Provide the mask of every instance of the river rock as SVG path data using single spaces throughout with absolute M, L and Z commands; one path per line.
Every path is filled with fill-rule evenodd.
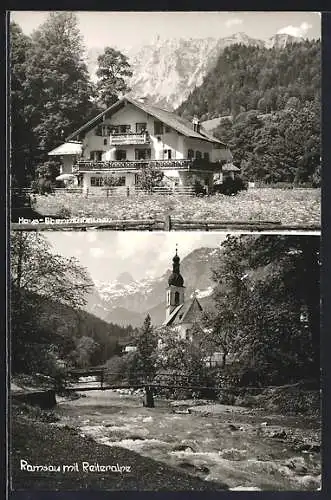
M 225 449 L 219 452 L 219 453 L 221 457 L 227 460 L 236 461 L 245 460 L 247 456 L 247 450 L 243 450 L 232 448 L 230 449 Z
M 191 472 L 193 472 L 207 474 L 209 473 L 209 468 L 203 465 L 196 465 L 189 462 L 183 462 L 179 463 L 179 467 L 180 467 Z
M 309 475 L 305 475 L 300 477 L 296 477 L 296 482 L 303 488 L 309 490 L 316 490 L 320 489 L 321 485 L 321 477 L 320 475 L 316 476 Z
M 271 432 L 271 436 L 272 438 L 281 439 L 285 439 L 287 436 L 287 434 L 285 430 L 284 429 L 282 430 L 276 431 L 272 433 Z
M 263 491 L 260 488 L 252 486 L 236 486 L 238 487 L 231 488 L 228 490 L 233 491 Z
M 305 460 L 303 457 L 293 457 L 285 462 L 285 464 L 289 469 L 293 470 L 297 473 L 303 473 L 303 474 L 307 473 L 307 468 Z

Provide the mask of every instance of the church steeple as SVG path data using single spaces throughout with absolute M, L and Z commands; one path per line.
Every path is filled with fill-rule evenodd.
M 173 269 L 172 273 L 169 277 L 168 280 L 168 284 L 171 285 L 176 286 L 183 287 L 184 283 L 184 279 L 180 273 L 180 259 L 177 252 L 177 245 L 176 247 L 176 252 L 174 257 L 173 258 Z
M 184 280 L 180 272 L 180 259 L 177 252 L 177 245 L 175 255 L 172 260 L 173 262 L 173 269 L 168 279 L 168 285 L 166 293 L 166 319 L 168 319 L 173 310 L 178 306 L 184 304 Z

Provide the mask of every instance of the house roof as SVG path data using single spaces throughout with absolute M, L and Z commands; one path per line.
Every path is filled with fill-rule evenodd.
M 51 156 L 74 155 L 81 154 L 82 150 L 82 144 L 81 142 L 73 141 L 69 141 L 71 142 L 66 142 L 57 147 L 48 153 L 49 156 Z
M 164 326 L 177 325 L 185 323 L 192 323 L 197 320 L 199 316 L 203 309 L 196 297 L 193 298 L 193 299 L 182 304 L 176 307 L 167 320 L 163 324 Z
M 240 168 L 239 168 L 232 163 L 227 163 L 222 166 L 222 170 L 223 172 L 240 171 Z
M 202 128 L 200 128 L 200 132 L 193 131 L 193 124 L 188 120 L 179 116 L 174 113 L 140 101 L 129 96 L 126 96 L 108 108 L 74 132 L 67 138 L 67 142 L 72 139 L 82 132 L 91 128 L 97 124 L 100 119 L 105 115 L 114 113 L 119 109 L 129 103 L 135 106 L 145 112 L 153 116 L 165 124 L 174 129 L 178 132 L 186 136 L 222 145 L 226 148 L 226 145 L 220 141 L 211 134 Z

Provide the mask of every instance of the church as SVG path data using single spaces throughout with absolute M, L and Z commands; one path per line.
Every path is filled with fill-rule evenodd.
M 180 259 L 177 253 L 177 247 L 176 249 L 176 253 L 173 259 L 173 268 L 168 280 L 168 285 L 166 289 L 166 317 L 163 326 L 170 327 L 176 332 L 177 332 L 180 339 L 193 340 L 190 331 L 194 323 L 199 317 L 203 309 L 196 296 L 188 300 L 185 300 L 185 291 L 184 280 L 180 272 Z

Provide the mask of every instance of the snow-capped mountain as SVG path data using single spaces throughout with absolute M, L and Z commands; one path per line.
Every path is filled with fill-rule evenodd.
M 123 273 L 111 282 L 95 281 L 95 289 L 89 298 L 86 309 L 96 315 L 107 321 L 125 326 L 129 324 L 133 326 L 140 326 L 148 312 L 154 324 L 163 323 L 165 312 L 165 290 L 167 286 L 167 280 L 172 270 L 168 269 L 162 276 L 155 278 L 148 278 L 136 281 L 129 273 Z M 212 270 L 218 262 L 221 249 L 201 248 L 193 251 L 181 261 L 181 272 L 184 278 L 185 294 L 187 300 L 195 294 L 203 302 L 210 301 L 215 284 L 212 279 Z
M 230 36 L 215 38 L 211 37 L 205 38 L 174 38 L 166 39 L 158 37 L 153 40 L 149 44 L 133 47 L 128 50 L 119 49 L 128 56 L 133 75 L 129 83 L 134 97 L 144 96 L 148 98 L 150 102 L 170 110 L 176 109 L 188 96 L 195 87 L 201 85 L 206 74 L 216 63 L 218 57 L 225 48 L 234 44 L 242 44 L 268 48 L 275 47 L 283 47 L 288 43 L 293 43 L 303 39 L 284 34 L 276 34 L 266 41 L 249 37 L 246 33 L 240 32 Z M 103 50 L 93 48 L 88 51 L 87 61 L 90 73 L 94 75 L 97 68 L 97 57 Z

